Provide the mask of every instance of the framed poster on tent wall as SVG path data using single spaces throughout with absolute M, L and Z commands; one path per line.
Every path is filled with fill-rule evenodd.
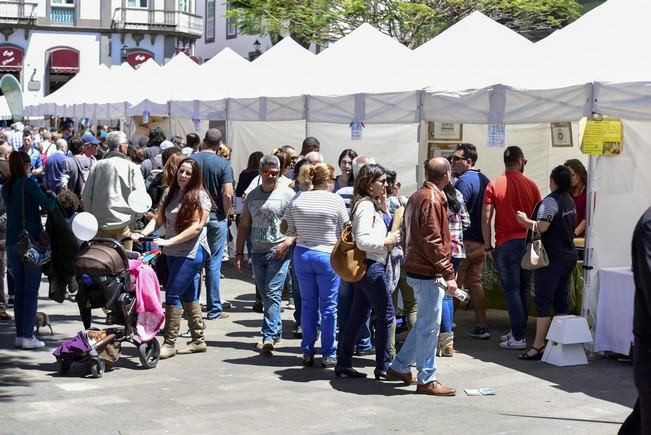
M 428 141 L 438 142 L 443 141 L 452 141 L 461 142 L 463 137 L 463 125 L 459 123 L 432 121 L 428 123 L 429 130 Z
M 442 157 L 447 158 L 453 154 L 456 149 L 457 143 L 452 143 L 428 142 L 427 159 L 429 160 L 435 157 Z
M 550 124 L 551 128 L 552 147 L 573 147 L 573 143 L 572 130 L 571 122 L 553 122 Z

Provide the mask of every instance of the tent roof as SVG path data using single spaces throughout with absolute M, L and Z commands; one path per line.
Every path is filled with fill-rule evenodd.
M 533 43 L 513 30 L 495 21 L 479 11 L 475 11 L 450 27 L 429 41 L 416 48 L 414 52 L 418 57 L 443 60 L 452 59 L 457 60 L 467 56 L 480 55 L 487 52 L 494 56 L 496 47 L 504 54 L 509 55 L 509 50 L 526 50 L 532 47 Z
M 196 69 L 201 66 L 184 53 L 180 52 L 173 57 L 163 66 L 160 68 L 164 71 L 174 71 L 186 69 Z
M 651 59 L 640 52 L 640 43 L 651 39 L 651 27 L 647 24 L 651 14 L 651 3 L 647 0 L 608 0 L 565 27 L 556 31 L 536 44 L 530 54 L 522 59 L 514 70 L 513 75 L 515 83 L 535 78 L 539 84 L 539 88 L 554 88 L 592 82 L 624 82 L 649 81 L 651 77 Z
M 369 24 L 365 23 L 318 55 L 310 94 L 315 95 L 345 95 L 365 92 L 370 93 L 395 92 L 406 90 L 414 90 L 422 87 L 421 74 L 422 68 L 417 64 L 413 51 Z
M 221 68 L 225 66 L 244 65 L 250 64 L 250 62 L 238 54 L 230 48 L 228 47 L 223 49 L 216 55 L 202 65 L 201 69 L 206 69 Z
M 532 50 L 533 43 L 509 28 L 493 20 L 480 12 L 475 11 L 429 41 L 414 50 L 414 54 L 431 73 L 432 79 L 428 80 L 428 86 L 438 89 L 456 89 L 481 88 L 502 82 L 511 64 L 516 63 L 524 53 Z
M 314 61 L 315 55 L 311 52 L 303 47 L 292 39 L 291 37 L 287 36 L 256 59 L 251 63 L 257 68 L 286 68 L 289 66 L 299 66 L 307 64 Z

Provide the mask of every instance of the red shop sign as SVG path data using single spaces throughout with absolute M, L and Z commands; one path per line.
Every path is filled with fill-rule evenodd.
M 153 58 L 153 54 L 147 51 L 140 50 L 136 51 L 132 51 L 127 54 L 127 61 L 135 70 L 142 64 L 148 60 L 148 59 Z
M 22 70 L 23 58 L 24 54 L 22 49 L 18 47 L 11 45 L 0 45 L 0 72 L 18 72 Z

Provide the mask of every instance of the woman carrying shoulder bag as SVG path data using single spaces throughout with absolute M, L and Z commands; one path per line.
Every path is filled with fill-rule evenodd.
M 383 167 L 376 164 L 367 164 L 360 171 L 355 181 L 352 220 L 353 235 L 357 248 L 365 252 L 367 269 L 364 278 L 354 285 L 352 306 L 349 318 L 345 326 L 341 343 L 338 350 L 338 361 L 334 371 L 338 377 L 363 378 L 367 375 L 352 368 L 352 359 L 357 336 L 361 326 L 367 318 L 370 307 L 376 312 L 375 327 L 376 366 L 374 371 L 375 379 L 387 379 L 386 372 L 390 364 L 389 345 L 389 336 L 394 320 L 394 310 L 392 300 L 392 289 L 387 288 L 385 266 L 387 254 L 394 245 L 400 242 L 400 232 L 388 233 L 380 203 L 386 204 L 386 175 Z
M 552 315 L 566 314 L 568 310 L 568 283 L 577 261 L 577 254 L 573 242 L 577 216 L 575 204 L 569 193 L 571 185 L 571 177 L 570 170 L 564 166 L 558 166 L 552 170 L 550 177 L 550 187 L 551 193 L 542 200 L 536 207 L 533 214 L 535 220 L 529 219 L 524 211 L 517 211 L 517 220 L 532 232 L 536 226 L 541 235 L 542 243 L 549 259 L 549 264 L 545 267 L 537 269 L 534 275 L 535 282 L 536 324 L 536 332 L 534 341 L 527 351 L 518 356 L 523 360 L 541 360 L 545 347 L 545 338 L 551 322 Z
M 22 152 L 11 152 L 9 159 L 10 177 L 7 181 L 3 191 L 7 212 L 7 262 L 15 283 L 15 303 L 14 310 L 16 329 L 16 337 L 15 346 L 24 349 L 35 349 L 45 346 L 45 343 L 37 339 L 33 335 L 42 271 L 42 265 L 26 264 L 23 260 L 20 244 L 21 238 L 27 236 L 22 232 L 26 230 L 33 241 L 38 241 L 44 231 L 41 221 L 40 208 L 50 212 L 56 205 L 56 199 L 45 194 L 34 179 L 29 176 L 31 169 L 31 160 L 29 154 Z

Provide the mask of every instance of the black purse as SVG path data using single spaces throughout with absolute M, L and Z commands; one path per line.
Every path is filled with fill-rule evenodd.
M 36 267 L 41 266 L 49 262 L 51 258 L 51 250 L 47 234 L 43 237 L 39 237 L 39 239 L 47 240 L 47 242 L 43 242 L 35 241 L 31 235 L 27 230 L 26 225 L 25 196 L 25 186 L 23 181 L 22 192 L 22 220 L 23 228 L 18 242 L 20 259 L 21 258 L 23 263 L 29 266 Z

